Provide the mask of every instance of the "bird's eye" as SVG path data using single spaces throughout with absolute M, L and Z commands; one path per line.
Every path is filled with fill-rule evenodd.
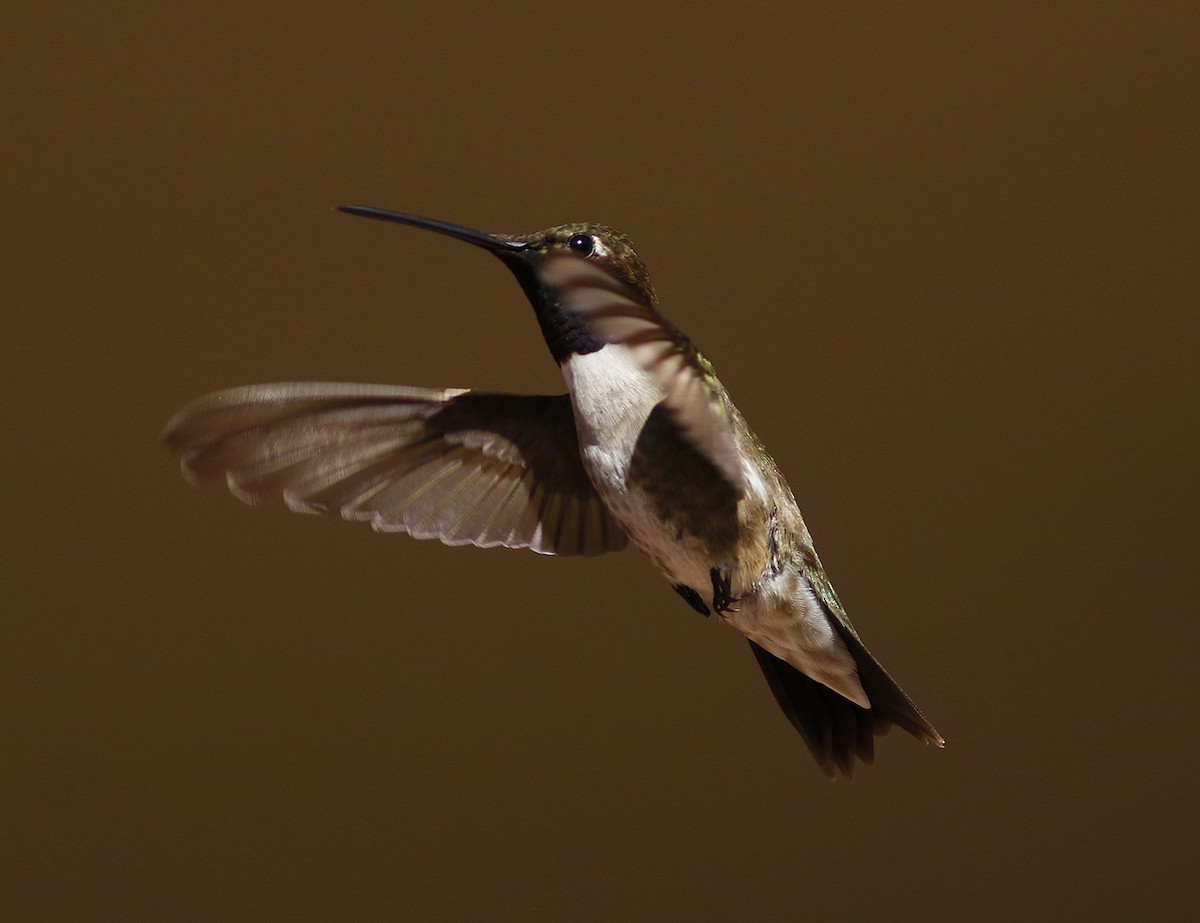
M 591 235 L 585 234 L 576 234 L 569 239 L 568 244 L 568 248 L 585 257 L 589 256 L 594 252 L 595 246 L 595 240 Z

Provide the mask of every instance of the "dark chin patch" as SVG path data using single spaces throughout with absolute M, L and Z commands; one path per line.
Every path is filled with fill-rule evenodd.
M 517 279 L 534 309 L 542 333 L 553 358 L 560 364 L 573 355 L 580 355 L 596 352 L 607 344 L 592 334 L 587 328 L 582 318 L 564 309 L 545 286 L 538 280 L 531 264 L 525 257 L 517 256 L 504 260 Z

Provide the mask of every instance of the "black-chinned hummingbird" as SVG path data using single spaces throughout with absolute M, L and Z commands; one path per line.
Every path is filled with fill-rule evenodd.
M 595 555 L 633 545 L 644 551 L 693 610 L 717 616 L 746 636 L 779 704 L 828 776 L 852 775 L 856 759 L 873 762 L 874 738 L 895 724 L 927 743 L 943 746 L 945 741 L 860 641 L 821 566 L 792 491 L 719 382 L 709 361 L 660 313 L 647 269 L 624 235 L 596 223 L 569 224 L 525 235 L 494 235 L 414 215 L 348 204 L 346 213 L 420 227 L 476 245 L 498 257 L 514 274 L 528 298 L 569 393 L 548 397 L 358 384 L 274 383 L 216 392 L 187 405 L 169 422 L 164 441 L 181 456 L 184 473 L 196 482 L 224 475 L 234 495 L 252 504 L 279 495 L 292 510 L 370 521 L 378 531 L 397 531 L 450 544 L 528 548 L 543 554 Z

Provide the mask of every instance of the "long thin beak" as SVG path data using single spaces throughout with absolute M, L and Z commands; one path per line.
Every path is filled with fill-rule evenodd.
M 526 243 L 506 240 L 480 231 L 425 217 L 358 205 L 340 205 L 337 209 L 352 215 L 405 224 L 429 230 L 470 243 L 492 252 L 503 259 L 530 250 Z

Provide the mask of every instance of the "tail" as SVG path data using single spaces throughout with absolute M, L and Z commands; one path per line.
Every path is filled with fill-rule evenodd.
M 855 660 L 861 684 L 872 704 L 870 710 L 861 707 L 750 641 L 751 647 L 780 707 L 802 737 L 825 774 L 833 780 L 839 773 L 852 779 L 856 758 L 867 765 L 874 761 L 874 737 L 886 734 L 893 724 L 925 742 L 944 748 L 944 739 L 854 634 L 833 618 L 835 629 Z

